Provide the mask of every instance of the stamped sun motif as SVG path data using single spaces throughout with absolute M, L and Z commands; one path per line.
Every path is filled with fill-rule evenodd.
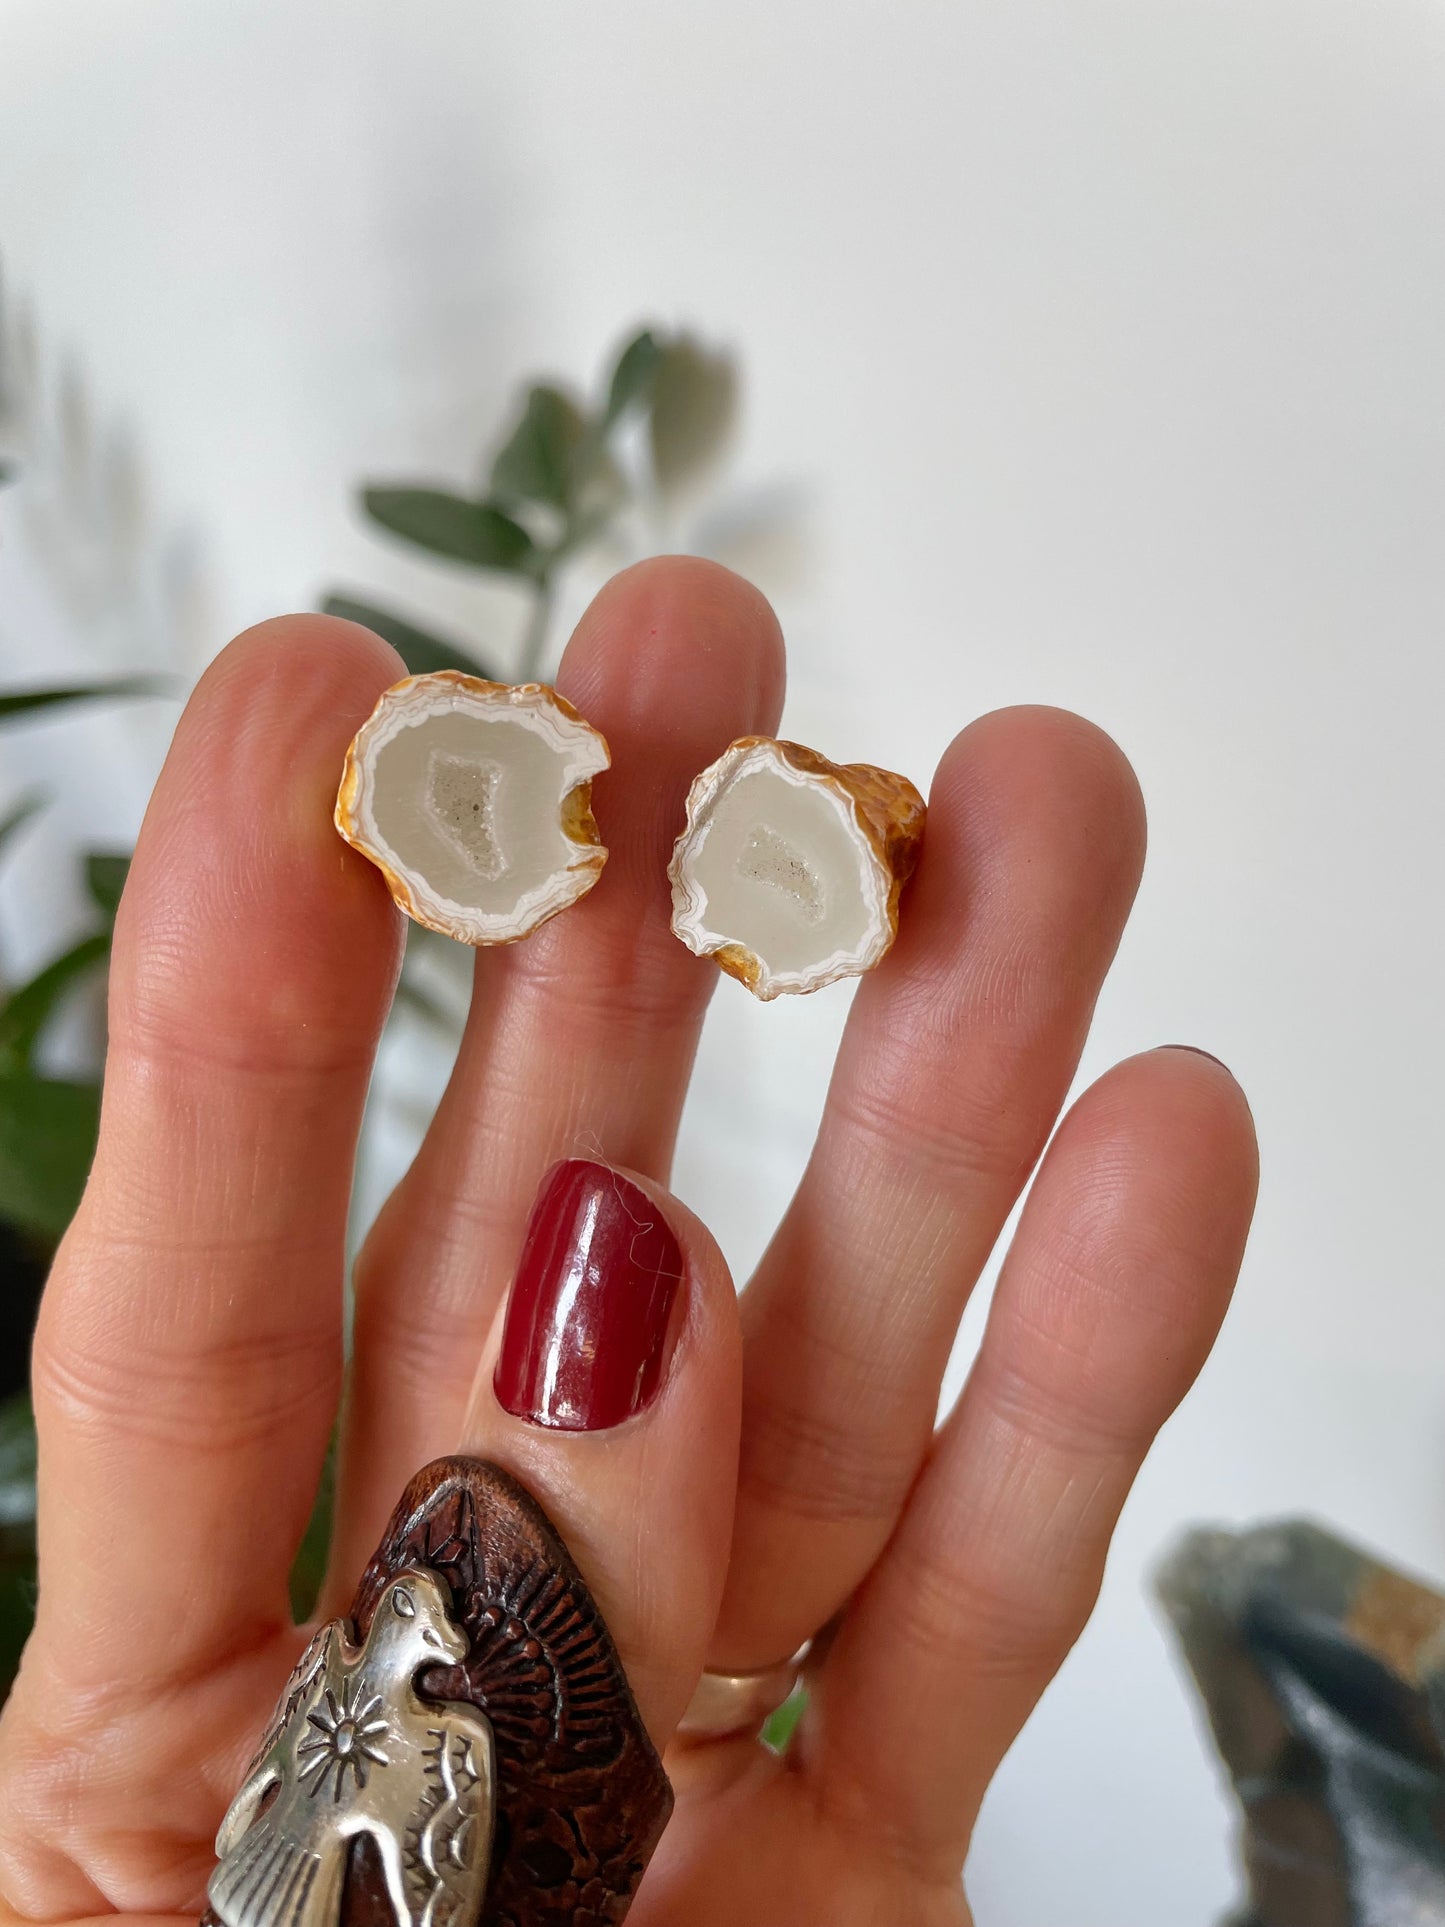
M 324 1789 L 334 1771 L 333 1799 L 341 1801 L 349 1772 L 358 1788 L 366 1787 L 371 1764 L 387 1766 L 390 1759 L 380 1748 L 389 1731 L 387 1720 L 379 1716 L 382 1703 L 379 1694 L 363 1699 L 358 1682 L 343 1681 L 339 1694 L 327 1690 L 323 1704 L 306 1717 L 316 1733 L 297 1748 L 301 1779 L 313 1796 Z

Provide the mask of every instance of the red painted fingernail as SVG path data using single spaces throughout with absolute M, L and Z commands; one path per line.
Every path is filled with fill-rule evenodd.
M 574 1431 L 606 1430 L 637 1414 L 653 1401 L 662 1379 L 671 1311 L 684 1268 L 680 1245 L 652 1199 L 635 1184 L 606 1165 L 586 1160 L 567 1160 L 547 1172 L 534 1203 L 508 1305 L 494 1385 L 499 1402 L 514 1415 L 540 1425 Z

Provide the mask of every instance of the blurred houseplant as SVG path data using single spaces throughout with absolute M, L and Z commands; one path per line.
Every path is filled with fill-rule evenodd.
M 549 658 L 551 621 L 563 572 L 589 548 L 642 554 L 655 545 L 669 508 L 707 473 L 729 431 L 736 389 L 734 366 L 687 335 L 636 330 L 610 364 L 601 395 L 593 404 L 553 382 L 528 384 L 511 425 L 488 464 L 485 489 L 475 497 L 434 486 L 370 485 L 361 490 L 361 507 L 376 528 L 448 564 L 510 578 L 528 591 L 529 609 L 511 678 L 528 681 L 541 673 Z M 67 993 L 104 965 L 129 856 L 96 850 L 81 858 L 96 926 L 30 980 L 0 995 L 0 1395 L 0 1510 L 0 1697 L 8 1684 L 32 1620 L 35 1592 L 35 1440 L 25 1378 L 30 1328 L 42 1278 L 80 1196 L 93 1152 L 99 1113 L 99 1082 L 51 1078 L 38 1067 L 46 1031 Z M 412 674 L 457 668 L 473 674 L 506 675 L 506 644 L 443 639 L 414 620 L 357 593 L 337 591 L 324 601 L 326 611 L 362 622 L 394 644 Z M 438 998 L 432 986 L 465 955 L 458 946 L 414 932 L 400 993 L 402 1004 L 454 1034 L 463 993 Z M 153 681 L 138 679 L 89 687 L 0 692 L 0 725 L 60 704 L 155 691 Z M 298 1611 L 310 1608 L 328 1543 L 327 1493 L 324 1486 L 293 1580 Z M 0 814 L 0 858 L 44 800 L 25 795 Z
M 533 680 L 545 667 L 558 584 L 568 564 L 587 549 L 623 544 L 640 521 L 657 532 L 666 506 L 710 468 L 730 427 L 736 392 L 735 370 L 726 356 L 708 353 L 688 334 L 667 336 L 648 327 L 634 334 L 613 361 L 603 392 L 593 404 L 550 382 L 527 386 L 513 426 L 490 461 L 484 491 L 471 496 L 434 486 L 368 485 L 360 503 L 373 524 L 406 544 L 452 564 L 510 578 L 529 591 L 530 612 L 509 680 Z M 486 675 L 503 675 L 495 649 L 445 640 L 405 617 L 351 592 L 329 595 L 325 610 L 362 622 L 393 643 L 413 674 L 451 668 Z
M 0 990 L 0 1394 L 0 1652 L 0 1688 L 9 1677 L 32 1616 L 34 1592 L 34 1437 L 25 1379 L 29 1332 L 41 1285 L 57 1244 L 79 1200 L 93 1154 L 99 1114 L 99 1080 L 52 1077 L 41 1065 L 39 1053 L 44 1034 L 66 997 L 104 962 L 128 861 L 124 855 L 95 851 L 82 859 L 96 926 L 26 981 Z M 138 679 L 96 685 L 0 692 L 0 726 L 80 701 L 152 692 L 154 684 Z M 0 857 L 4 856 L 45 800 L 33 792 L 12 803 L 0 821 Z

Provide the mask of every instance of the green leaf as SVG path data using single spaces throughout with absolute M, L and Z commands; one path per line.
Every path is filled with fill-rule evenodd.
M 33 1625 L 38 1594 L 34 1529 L 26 1525 L 13 1528 L 0 1526 L 0 1704 L 5 1697 L 18 1669 L 22 1652 Z
M 726 354 L 709 352 L 690 336 L 682 335 L 667 344 L 654 380 L 650 428 L 653 471 L 659 489 L 665 494 L 692 483 L 717 459 L 729 435 L 735 414 L 737 383 L 735 366 Z
M 397 1005 L 407 1008 L 447 1036 L 456 1037 L 460 1027 L 458 1020 L 431 990 L 404 973 L 398 982 L 395 995 Z
M 575 498 L 587 466 L 588 423 L 575 401 L 555 387 L 539 383 L 529 389 L 520 421 L 493 461 L 490 480 L 495 498 L 508 505 L 539 503 L 566 512 Z
M 429 674 L 448 669 L 495 679 L 494 671 L 469 651 L 420 629 L 409 620 L 384 609 L 348 596 L 331 594 L 322 603 L 323 612 L 362 624 L 391 644 L 401 656 L 409 672 L 414 675 Z
M 614 366 L 603 420 L 605 428 L 610 428 L 631 408 L 650 399 L 663 352 L 652 329 L 643 329 L 628 342 L 621 352 Z
M 38 709 L 89 700 L 139 696 L 154 696 L 168 693 L 169 686 L 162 678 L 135 676 L 90 685 L 58 686 L 4 691 L 0 693 L 0 722 Z
M 293 1616 L 298 1624 L 304 1624 L 312 1615 L 324 1579 L 330 1551 L 334 1505 L 336 1440 L 334 1434 L 327 1451 L 310 1519 L 290 1575 L 290 1591 Z
M 108 924 L 113 924 L 132 861 L 130 853 L 92 851 L 85 855 L 85 872 L 87 887 L 92 899 L 104 914 Z
M 40 1078 L 24 1071 L 0 1075 L 0 1214 L 35 1236 L 54 1242 L 63 1234 L 80 1200 L 94 1154 L 100 1107 L 100 1086 Z
M 0 852 L 11 839 L 43 806 L 47 799 L 45 792 L 37 790 L 22 795 L 0 821 Z
M 72 983 L 107 955 L 111 937 L 106 931 L 86 937 L 46 965 L 35 977 L 12 992 L 0 1007 L 0 1075 L 29 1068 L 36 1041 L 57 1004 Z
M 29 1394 L 20 1393 L 0 1401 L 0 1528 L 30 1525 L 35 1515 L 37 1456 L 34 1417 Z
M 14 1677 L 22 1650 L 33 1623 L 37 1593 L 35 1529 L 37 1456 L 33 1413 L 28 1395 L 20 1394 L 0 1402 L 0 1702 Z
M 808 1705 L 808 1693 L 806 1688 L 799 1686 L 787 1701 L 771 1715 L 762 1728 L 763 1743 L 779 1754 L 786 1752 L 788 1747 Z
M 436 489 L 397 487 L 370 487 L 363 490 L 362 501 L 368 515 L 383 528 L 428 551 L 471 566 L 522 575 L 533 573 L 537 554 L 526 530 L 495 506 Z

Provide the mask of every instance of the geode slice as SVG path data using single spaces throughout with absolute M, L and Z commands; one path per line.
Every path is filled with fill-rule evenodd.
M 425 926 L 477 947 L 517 941 L 586 894 L 596 883 L 607 857 L 591 808 L 591 780 L 610 766 L 607 741 L 546 684 L 505 685 L 450 670 L 408 678 L 384 692 L 347 752 L 333 819 L 340 834 L 380 869 L 398 906 Z
M 695 778 L 688 795 L 686 822 L 669 862 L 674 934 L 697 955 L 709 956 L 762 1000 L 811 990 L 874 968 L 896 939 L 901 893 L 915 866 L 926 815 L 924 799 L 905 777 L 868 765 L 839 765 L 798 743 L 746 736 Z

